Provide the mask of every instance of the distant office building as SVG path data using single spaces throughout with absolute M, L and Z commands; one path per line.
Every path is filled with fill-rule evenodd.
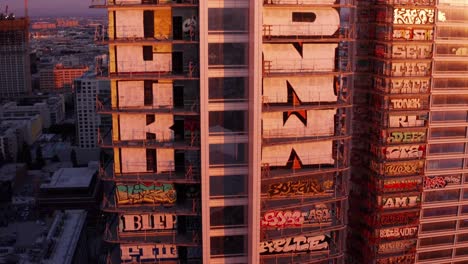
M 80 148 L 97 148 L 98 129 L 101 123 L 101 116 L 96 112 L 97 102 L 101 103 L 102 100 L 97 101 L 99 94 L 106 93 L 110 93 L 110 82 L 107 80 L 98 80 L 91 76 L 80 78 L 75 80 L 75 103 L 76 125 L 78 144 Z
M 56 27 L 57 27 L 55 23 L 47 22 L 34 22 L 36 23 L 32 23 L 31 28 L 34 30 L 51 29 L 56 29 Z
M 75 27 L 79 26 L 79 24 L 78 20 L 72 19 L 64 19 L 60 18 L 58 19 L 57 20 L 57 27 Z
M 0 20 L 0 98 L 17 97 L 31 92 L 30 62 L 29 55 L 28 32 L 29 20 L 26 18 L 19 18 L 21 19 L 7 20 Z
M 16 134 L 18 141 L 18 146 L 22 146 L 23 143 L 30 145 L 34 143 L 42 134 L 42 130 L 43 126 L 42 118 L 37 114 L 35 115 L 26 116 L 18 117 L 5 117 L 1 118 L 0 126 L 5 126 L 12 127 L 16 129 Z
M 52 68 L 41 69 L 39 72 L 40 76 L 40 89 L 47 91 L 55 90 L 72 91 L 72 84 L 74 79 L 81 77 L 84 73 L 88 71 L 88 66 L 66 66 L 59 64 Z
M 18 144 L 17 130 L 13 127 L 9 126 L 0 126 L 0 162 L 15 162 L 16 160 L 19 147 Z

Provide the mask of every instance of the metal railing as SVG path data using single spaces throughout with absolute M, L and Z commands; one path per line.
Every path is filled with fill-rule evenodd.
M 351 62 L 347 59 L 340 59 L 337 61 L 333 58 L 300 59 L 274 58 L 266 58 L 263 62 L 263 69 L 264 73 L 268 74 L 275 73 L 294 73 L 317 72 L 333 72 L 338 70 L 341 71 L 351 71 Z
M 198 0 L 183 0 L 179 1 L 165 0 L 91 0 L 91 6 L 93 7 L 104 6 L 121 6 L 142 5 L 194 5 L 198 4 Z
M 268 38 L 277 37 L 291 37 L 297 39 L 301 39 L 305 37 L 310 38 L 316 37 L 321 39 L 330 38 L 337 38 L 341 39 L 346 38 L 352 38 L 354 35 L 354 27 L 350 26 L 345 26 L 337 24 L 335 25 L 315 25 L 311 24 L 305 25 L 296 25 L 274 24 L 273 25 L 267 24 L 263 24 L 263 36 Z
M 109 72 L 100 72 L 100 77 L 108 77 L 135 78 L 139 79 L 144 78 L 172 78 L 170 77 L 179 78 L 198 78 L 199 72 L 198 66 L 195 60 L 190 61 L 183 65 L 181 71 L 173 71 L 173 65 L 171 60 L 167 62 L 151 61 L 109 61 Z M 167 53 L 169 57 L 171 53 Z

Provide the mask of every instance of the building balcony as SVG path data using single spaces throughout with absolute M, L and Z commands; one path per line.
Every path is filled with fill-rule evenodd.
M 199 231 L 191 230 L 192 231 L 184 230 L 184 231 L 175 229 L 169 230 L 142 231 L 128 232 L 122 232 L 119 226 L 118 221 L 114 221 L 112 224 L 107 223 L 104 233 L 103 240 L 110 243 L 123 244 L 132 244 L 136 243 L 140 244 L 149 243 L 155 243 L 170 244 L 178 246 L 182 246 L 191 247 L 200 245 L 201 241 L 201 235 Z
M 201 210 L 200 199 L 194 198 L 190 199 L 186 199 L 183 201 L 177 201 L 174 203 L 163 203 L 159 202 L 149 203 L 125 204 L 127 205 L 118 204 L 115 191 L 105 194 L 101 206 L 101 210 L 105 212 L 114 213 L 150 213 L 154 212 L 170 214 L 183 215 L 188 215 L 195 216 L 200 214 Z
M 337 0 L 263 0 L 264 7 L 289 7 L 287 6 L 294 7 L 308 7 L 323 6 L 330 7 L 328 6 L 339 7 L 352 7 L 356 4 L 354 0 L 347 0 L 343 1 Z
M 111 131 L 101 134 L 98 130 L 98 145 L 102 148 L 138 148 L 161 149 L 188 150 L 200 150 L 200 139 L 199 134 L 195 132 L 188 135 L 182 138 L 177 138 L 170 134 L 164 134 L 162 138 L 146 139 L 124 139 L 114 140 Z M 136 134 L 144 134 L 148 132 L 144 131 L 140 131 L 134 130 L 133 132 Z
M 179 166 L 175 165 L 175 171 L 166 171 L 158 172 L 154 171 L 140 172 L 126 172 L 118 173 L 114 171 L 114 163 L 110 162 L 100 167 L 99 174 L 100 178 L 104 181 L 121 182 L 151 182 L 172 183 L 195 184 L 200 183 L 200 166 L 192 164 L 187 160 L 185 165 Z
M 143 26 L 121 26 L 117 27 L 113 27 L 109 33 L 109 28 L 103 27 L 98 28 L 95 34 L 95 41 L 97 44 L 110 45 L 145 45 L 168 44 L 175 44 L 196 45 L 199 43 L 198 32 L 188 33 L 180 35 L 176 37 L 172 34 L 166 34 L 151 32 L 144 32 Z
M 98 8 L 121 9 L 135 9 L 139 8 L 143 9 L 172 6 L 173 7 L 198 7 L 198 0 L 138 0 L 92 0 L 91 3 L 90 8 Z
M 108 105 L 104 105 L 97 99 L 96 106 L 97 113 L 104 114 L 132 113 L 139 114 L 162 113 L 171 114 L 179 116 L 194 116 L 199 115 L 199 100 L 184 100 L 183 105 L 174 105 L 172 101 L 168 102 L 165 104 L 158 101 L 159 105 L 135 106 L 119 106 L 115 107 Z
M 355 37 L 355 31 L 354 26 L 345 25 L 340 26 L 336 33 L 330 34 L 330 28 L 334 27 L 334 25 L 299 25 L 271 24 L 263 24 L 263 39 L 264 43 L 273 43 L 277 42 L 279 43 L 299 41 L 304 42 L 326 42 L 324 43 L 347 41 L 353 41 Z
M 335 76 L 348 73 L 348 74 L 352 74 L 352 65 L 348 59 L 343 59 L 337 60 L 332 59 L 331 62 L 336 62 L 338 66 L 330 66 L 330 58 L 304 59 L 297 59 L 277 58 L 279 59 L 265 60 L 263 62 L 263 76 L 266 77 L 270 76 L 274 77 L 278 76 L 315 75 L 333 75 Z

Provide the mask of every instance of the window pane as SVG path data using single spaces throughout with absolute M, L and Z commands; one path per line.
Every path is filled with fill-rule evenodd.
M 209 56 L 208 60 L 210 65 L 229 66 L 245 66 L 247 63 L 247 44 L 243 43 L 210 43 L 208 46 L 208 50 Z
M 243 196 L 247 194 L 246 185 L 246 181 L 247 175 L 228 175 L 224 176 L 210 176 L 210 196 L 236 196 L 243 195 Z
M 211 243 L 211 249 L 210 251 L 211 255 L 233 255 L 244 254 L 245 252 L 245 236 L 222 236 L 220 237 L 211 237 L 210 241 Z
M 448 128 L 431 128 L 431 138 L 435 139 L 438 138 L 461 137 L 463 137 L 463 139 L 466 135 L 466 132 L 465 127 L 450 127 Z
M 464 78 L 438 78 L 434 78 L 434 89 L 468 89 L 468 79 Z
M 435 122 L 465 122 L 467 119 L 467 111 L 446 111 L 442 112 L 433 112 L 432 115 L 432 121 Z
M 421 238 L 420 241 L 420 246 L 431 246 L 449 244 L 453 244 L 454 242 L 454 235 L 449 235 L 447 236 L 441 236 L 425 238 Z
M 248 147 L 246 143 L 230 143 L 226 144 L 210 144 L 210 165 L 220 165 L 245 164 L 247 161 L 248 155 L 247 151 Z
M 450 216 L 457 215 L 458 209 L 458 207 L 456 206 L 452 206 L 448 207 L 443 207 L 437 208 L 423 209 L 423 217 L 426 218 L 435 217 Z
M 418 258 L 420 260 L 436 259 L 443 258 L 451 257 L 452 253 L 452 250 L 450 249 L 446 250 L 430 251 L 429 252 L 419 253 Z
M 228 78 L 209 78 L 209 99 L 247 99 L 247 94 L 248 88 L 247 78 L 241 77 L 230 77 L 232 78 L 226 77 Z
M 468 95 L 458 94 L 454 95 L 433 95 L 433 105 L 436 106 L 456 105 L 464 105 L 462 106 L 468 105 Z
M 428 170 L 432 170 L 451 169 L 458 169 L 462 168 L 463 160 L 464 159 L 447 159 L 443 160 L 429 160 L 428 163 Z
M 447 154 L 460 153 L 464 153 L 464 143 L 447 143 L 445 144 L 431 144 L 429 148 L 429 153 L 432 154 Z
M 235 226 L 241 226 L 246 224 L 245 217 L 245 206 L 227 206 L 225 207 L 210 207 L 210 223 L 211 227 Z
M 443 222 L 439 222 L 433 223 L 422 224 L 421 231 L 426 233 L 431 232 L 443 231 L 450 230 L 455 230 L 456 222 L 457 221 L 447 221 Z
M 312 12 L 293 12 L 292 15 L 292 21 L 295 22 L 314 22 L 316 18 L 316 14 Z
M 209 20 L 208 27 L 208 31 L 246 31 L 248 22 L 248 9 L 244 8 L 209 8 L 208 13 Z
M 210 111 L 209 114 L 209 133 L 223 133 L 242 132 L 246 132 L 247 124 L 248 120 L 246 111 Z
M 458 201 L 460 196 L 460 191 L 458 188 L 457 190 L 453 190 L 433 191 L 424 193 L 424 197 L 425 195 L 424 201 L 430 203 L 430 202 L 453 201 Z

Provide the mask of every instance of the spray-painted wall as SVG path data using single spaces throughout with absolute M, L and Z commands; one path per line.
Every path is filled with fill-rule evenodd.
M 334 102 L 338 99 L 334 91 L 334 76 L 314 76 L 312 77 L 290 77 L 268 78 L 263 78 L 263 97 L 264 103 L 286 103 L 288 98 L 288 87 L 294 90 L 298 97 L 303 102 Z
M 121 156 L 121 165 L 122 173 L 147 172 L 147 164 L 146 149 L 140 148 L 120 148 Z M 162 172 L 175 171 L 174 154 L 174 149 L 156 149 L 156 157 L 157 171 Z
M 115 26 L 117 38 L 144 38 L 143 15 L 143 10 L 120 10 L 115 12 L 115 20 L 116 26 Z
M 144 105 L 144 81 L 120 81 L 118 84 L 118 104 L 120 108 L 148 108 L 167 107 L 171 107 L 173 104 L 173 86 L 172 82 L 161 82 L 152 84 L 152 105 Z
M 262 114 L 263 136 L 266 138 L 304 137 L 313 136 L 330 136 L 334 134 L 334 116 L 336 113 L 336 109 L 329 110 L 311 110 L 303 111 L 306 117 L 305 122 L 296 115 L 291 114 L 285 121 L 284 112 L 265 112 Z
M 271 166 L 286 166 L 294 150 L 303 165 L 324 164 L 333 164 L 334 160 L 332 156 L 332 147 L 333 141 L 322 141 L 320 142 L 312 142 L 296 144 L 289 144 L 273 146 L 264 146 L 262 150 L 262 163 L 267 163 Z
M 274 36 L 329 36 L 334 34 L 338 30 L 340 22 L 339 14 L 335 8 L 321 8 L 317 7 L 311 8 L 292 8 L 284 7 L 280 9 L 276 8 L 272 9 L 264 9 L 263 14 L 263 24 L 267 34 Z M 313 13 L 316 19 L 312 22 L 293 22 L 293 13 Z
M 158 114 L 154 115 L 154 122 L 147 124 L 147 115 L 137 114 L 121 114 L 119 118 L 120 118 L 120 140 L 142 140 L 146 139 L 146 133 L 152 133 L 156 135 L 156 141 L 162 142 L 167 141 L 173 140 L 174 136 L 174 131 L 169 128 L 174 125 L 174 119 L 173 115 L 169 114 Z
M 300 45 L 286 44 L 263 44 L 263 53 L 266 66 L 265 67 L 267 71 L 276 72 L 288 72 L 333 71 L 335 68 L 335 51 L 339 44 L 304 44 Z

